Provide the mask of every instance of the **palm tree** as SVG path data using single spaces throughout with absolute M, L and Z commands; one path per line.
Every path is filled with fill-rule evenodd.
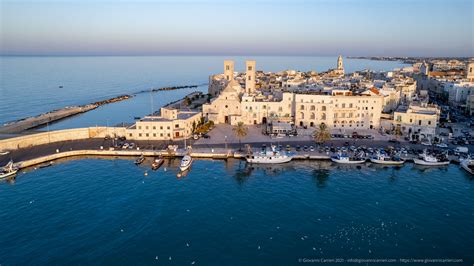
M 234 133 L 239 140 L 239 151 L 241 151 L 241 138 L 245 137 L 247 135 L 248 131 L 247 125 L 246 127 L 243 122 L 238 122 L 233 128 Z
M 323 143 L 331 139 L 331 136 L 328 128 L 326 124 L 325 123 L 321 123 L 318 128 L 314 131 L 314 138 L 317 143 Z

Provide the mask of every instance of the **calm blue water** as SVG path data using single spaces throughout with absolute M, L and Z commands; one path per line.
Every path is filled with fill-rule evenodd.
M 0 182 L 0 192 L 2 204 L 0 215 L 0 265 L 102 264 L 137 265 L 144 264 L 189 265 L 194 261 L 196 265 L 295 265 L 299 258 L 464 258 L 463 266 L 474 263 L 474 180 L 455 165 L 444 168 L 422 169 L 409 164 L 401 168 L 337 167 L 328 162 L 293 162 L 283 166 L 248 168 L 240 161 L 216 161 L 196 160 L 186 178 L 176 179 L 177 160 L 166 163 L 167 171 L 161 169 L 144 177 L 145 167 L 135 167 L 132 160 L 112 160 L 85 159 L 64 162 L 51 167 L 19 174 L 14 184 Z
M 266 71 L 278 71 L 286 69 L 325 71 L 336 66 L 337 57 L 231 57 L 209 56 L 175 56 L 111 57 L 103 57 L 0 57 L 0 124 L 29 116 L 35 115 L 67 106 L 84 104 L 113 97 L 122 94 L 127 94 L 153 87 L 160 87 L 180 85 L 195 85 L 207 83 L 209 74 L 222 72 L 224 59 L 230 58 L 236 61 L 236 71 L 244 71 L 245 59 L 257 59 L 257 68 Z M 82 126 L 103 125 L 110 123 L 131 122 L 136 114 L 147 114 L 151 109 L 149 95 L 144 94 L 126 103 L 117 104 L 113 107 L 105 106 L 90 114 L 85 115 L 81 118 L 73 118 L 74 122 L 59 122 L 54 128 L 62 128 Z M 364 69 L 383 70 L 390 70 L 403 65 L 398 62 L 391 62 L 349 59 L 345 59 L 344 63 L 347 72 Z M 155 111 L 169 100 L 176 100 L 193 90 L 162 92 L 155 96 L 154 107 Z M 203 87 L 198 90 L 207 91 L 207 87 Z

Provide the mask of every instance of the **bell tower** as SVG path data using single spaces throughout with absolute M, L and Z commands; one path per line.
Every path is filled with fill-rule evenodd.
M 246 63 L 246 76 L 245 89 L 248 94 L 251 94 L 255 92 L 255 82 L 256 84 L 255 78 L 256 76 L 255 71 L 256 61 L 252 60 L 247 60 Z
M 344 69 L 343 64 L 343 60 L 341 55 L 339 55 L 337 62 L 337 70 L 341 70 L 343 71 Z
M 234 79 L 234 61 L 232 60 L 225 60 L 224 63 L 224 76 L 227 81 L 230 81 Z

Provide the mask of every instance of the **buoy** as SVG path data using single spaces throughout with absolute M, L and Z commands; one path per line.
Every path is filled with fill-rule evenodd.
M 144 174 L 146 177 L 148 175 L 147 171 L 145 171 Z
M 164 169 L 165 173 L 167 170 L 166 166 Z

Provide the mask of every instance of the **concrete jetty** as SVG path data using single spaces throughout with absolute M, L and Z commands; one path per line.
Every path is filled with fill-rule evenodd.
M 68 107 L 31 117 L 9 123 L 6 124 L 0 127 L 0 133 L 7 134 L 19 133 L 25 130 L 33 128 L 66 118 L 72 116 L 92 110 L 98 107 L 98 105 L 92 104 L 91 105 L 79 106 Z

